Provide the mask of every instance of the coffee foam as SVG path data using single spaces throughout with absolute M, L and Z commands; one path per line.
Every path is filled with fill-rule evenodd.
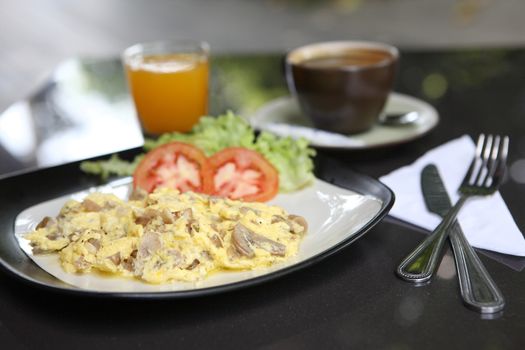
M 334 41 L 332 42 L 324 42 L 307 45 L 293 50 L 287 55 L 287 59 L 288 63 L 298 65 L 307 60 L 329 56 L 342 56 L 356 50 L 368 50 L 379 51 L 387 53 L 390 57 L 380 62 L 372 65 L 375 66 L 385 64 L 397 59 L 399 55 L 397 48 L 386 44 L 362 41 Z

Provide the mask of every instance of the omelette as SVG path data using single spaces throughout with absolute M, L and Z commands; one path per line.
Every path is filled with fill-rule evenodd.
M 56 218 L 46 217 L 25 238 L 29 240 L 35 254 L 58 253 L 62 268 L 69 273 L 84 273 L 97 272 L 135 278 L 155 284 L 177 281 L 198 281 L 215 272 L 223 271 L 260 269 L 289 259 L 297 254 L 301 240 L 307 231 L 307 221 L 302 217 L 289 214 L 282 208 L 261 203 L 251 203 L 190 192 L 181 193 L 169 188 L 160 188 L 151 193 L 136 193 L 128 201 L 124 201 L 112 194 L 91 193 L 83 201 L 69 200 L 62 208 Z

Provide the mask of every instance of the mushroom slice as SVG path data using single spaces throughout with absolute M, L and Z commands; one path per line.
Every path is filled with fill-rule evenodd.
M 175 222 L 176 218 L 174 214 L 167 209 L 165 209 L 167 208 L 163 209 L 161 213 L 161 217 L 163 221 L 164 224 L 172 224 Z
M 121 264 L 122 267 L 126 270 L 130 272 L 132 272 L 134 268 L 134 262 L 132 258 L 127 258 L 129 259 L 124 259 Z
M 280 222 L 284 222 L 288 224 L 287 220 L 283 217 L 279 215 L 273 215 L 271 219 L 271 224 L 274 224 Z
M 201 262 L 197 259 L 194 259 L 191 264 L 186 267 L 186 270 L 192 270 L 197 267 L 200 263 Z
M 153 220 L 156 216 L 160 216 L 160 212 L 159 211 L 155 209 L 147 208 L 144 212 L 144 213 L 136 217 L 135 222 L 137 224 L 143 226 L 147 226 L 151 220 Z
M 232 241 L 233 245 L 238 253 L 249 258 L 254 258 L 255 254 L 250 245 L 253 243 L 252 235 L 253 237 L 253 232 L 249 230 L 244 226 L 238 223 L 234 228 L 232 235 Z
M 82 207 L 88 212 L 98 212 L 102 210 L 102 207 L 91 199 L 84 199 L 84 201 L 82 203 Z
M 93 246 L 96 250 L 99 250 L 101 246 L 100 240 L 93 238 L 91 238 L 86 241 Z
M 250 211 L 252 211 L 254 214 L 259 215 L 261 214 L 259 210 L 252 208 L 243 206 L 239 208 L 239 212 L 243 215 L 245 215 Z
M 154 253 L 160 249 L 162 244 L 158 233 L 149 231 L 143 235 L 142 240 L 139 247 L 137 257 L 138 259 L 142 259 L 149 256 Z
M 291 225 L 292 229 L 291 230 L 292 233 L 306 233 L 308 229 L 308 225 L 306 220 L 304 217 L 296 215 L 290 215 L 289 214 L 288 219 L 294 223 L 298 224 L 298 225 L 302 226 L 303 230 L 302 231 L 298 231 L 294 230 L 293 225 Z
M 137 256 L 137 251 L 136 249 L 132 251 L 129 257 L 123 260 L 122 263 L 123 268 L 130 272 L 133 272 L 135 267 L 135 260 Z
M 51 233 L 47 235 L 46 234 L 46 238 L 52 241 L 54 241 L 58 239 L 63 237 L 60 233 L 56 232 L 52 232 L 54 233 Z
M 35 229 L 37 230 L 41 228 L 45 228 L 50 226 L 56 223 L 55 219 L 52 218 L 48 216 L 46 216 L 39 222 Z
M 85 246 L 89 253 L 94 254 L 100 249 L 100 241 L 94 238 L 90 238 L 85 242 Z
M 254 246 L 267 251 L 272 255 L 279 256 L 284 256 L 286 251 L 286 246 L 280 243 L 267 238 L 250 230 L 241 224 L 239 222 L 234 228 L 232 236 L 232 242 L 237 251 L 241 254 L 249 258 L 252 258 L 256 255 L 251 247 Z
M 186 228 L 188 234 L 192 234 L 193 233 L 192 229 L 192 225 L 195 221 L 194 220 L 193 213 L 191 208 L 187 208 L 173 213 L 177 219 L 182 218 L 186 220 L 187 221 Z
M 121 261 L 121 256 L 120 252 L 118 252 L 108 257 L 115 265 L 119 265 Z
M 216 234 L 213 234 L 210 238 L 210 240 L 216 248 L 221 248 L 223 247 L 221 238 Z

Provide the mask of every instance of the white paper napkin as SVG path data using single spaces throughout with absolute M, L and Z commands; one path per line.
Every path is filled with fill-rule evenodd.
M 442 221 L 439 216 L 428 211 L 425 204 L 420 183 L 421 170 L 427 165 L 432 163 L 436 165 L 443 180 L 446 189 L 453 203 L 458 200 L 457 190 L 467 171 L 475 152 L 475 144 L 469 136 L 464 136 L 446 143 L 428 152 L 412 164 L 401 168 L 379 179 L 392 189 L 396 196 L 395 203 L 389 215 L 432 231 Z M 489 197 L 474 197 L 466 202 L 458 217 L 459 222 L 470 244 L 476 247 L 511 255 L 525 256 L 525 239 L 513 219 L 499 192 Z

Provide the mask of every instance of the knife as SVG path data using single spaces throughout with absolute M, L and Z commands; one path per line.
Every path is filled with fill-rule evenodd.
M 467 307 L 482 313 L 493 313 L 501 311 L 504 307 L 505 303 L 503 296 L 472 247 L 468 242 L 464 235 L 458 222 L 456 220 L 451 227 L 449 236 L 455 259 L 461 295 L 464 303 Z M 437 168 L 435 165 L 431 164 L 425 167 L 421 174 L 421 182 L 424 199 L 428 210 L 443 217 L 447 214 L 451 207 L 450 199 L 445 189 Z

